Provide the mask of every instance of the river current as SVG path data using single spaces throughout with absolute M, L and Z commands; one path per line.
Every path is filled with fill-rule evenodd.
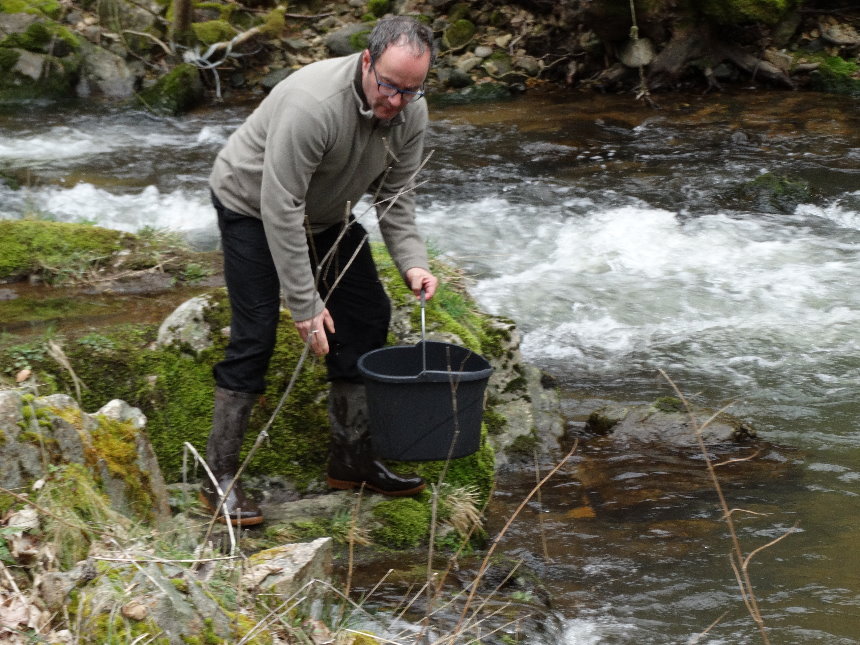
M 739 524 L 747 552 L 796 527 L 790 536 L 758 555 L 751 572 L 773 643 L 860 643 L 860 306 L 860 102 L 824 94 L 748 91 L 722 95 L 656 97 L 657 108 L 628 97 L 532 93 L 501 104 L 431 108 L 430 156 L 418 195 L 418 221 L 433 249 L 467 271 L 471 292 L 485 310 L 513 318 L 522 330 L 524 356 L 558 379 L 567 413 L 574 420 L 606 402 L 646 402 L 672 393 L 660 369 L 699 405 L 728 408 L 754 425 L 765 440 L 794 449 L 792 477 L 757 480 L 730 491 L 731 502 L 764 514 Z M 713 493 L 663 495 L 659 505 L 578 516 L 570 477 L 550 483 L 532 514 L 543 518 L 543 577 L 565 622 L 559 643 L 753 643 L 761 640 L 743 606 L 727 557 L 729 546 Z M 218 241 L 205 182 L 214 154 L 252 108 L 252 103 L 213 108 L 176 119 L 108 108 L 40 106 L 0 111 L 0 171 L 17 176 L 25 187 L 15 191 L 0 184 L 0 219 L 37 215 L 134 231 L 149 227 L 179 230 L 202 249 Z M 664 457 L 642 454 L 622 477 L 633 480 L 671 469 Z M 510 552 L 537 552 L 534 521 L 512 529 Z M 792 199 L 753 188 L 771 177 Z M 514 507 L 514 493 L 495 502 L 503 515 Z M 510 484 L 528 492 L 535 479 Z

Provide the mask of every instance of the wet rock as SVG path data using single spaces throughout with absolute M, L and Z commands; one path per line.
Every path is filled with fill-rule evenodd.
M 105 49 L 84 41 L 82 48 L 84 54 L 80 80 L 76 89 L 77 95 L 81 97 L 87 97 L 93 95 L 101 95 L 111 98 L 128 98 L 134 94 L 136 78 L 127 65 L 124 58 Z
M 756 437 L 755 431 L 750 425 L 725 413 L 720 413 L 703 428 L 699 426 L 712 417 L 713 412 L 706 410 L 693 410 L 691 414 L 678 399 L 667 397 L 648 405 L 625 407 L 610 406 L 593 411 L 586 424 L 586 431 L 601 435 L 610 435 L 615 442 L 634 442 L 660 444 L 669 447 L 686 447 L 698 445 L 697 433 L 701 436 L 706 445 L 745 443 Z
M 194 352 L 199 353 L 211 347 L 212 343 L 211 336 L 212 331 L 205 319 L 206 312 L 211 305 L 211 299 L 206 295 L 193 298 L 185 302 L 181 305 L 164 320 L 159 329 L 156 344 L 160 346 L 167 346 L 177 344 L 191 348 Z

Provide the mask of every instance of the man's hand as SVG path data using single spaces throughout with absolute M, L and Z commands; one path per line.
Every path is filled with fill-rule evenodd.
M 427 301 L 432 298 L 438 286 L 438 279 L 431 273 L 424 268 L 414 267 L 407 270 L 405 274 L 407 284 L 416 296 L 419 297 L 422 290 L 424 289 Z
M 313 318 L 307 320 L 295 322 L 295 326 L 304 342 L 310 338 L 309 344 L 312 351 L 318 356 L 325 356 L 329 351 L 329 346 L 325 330 L 327 330 L 331 333 L 335 333 L 335 328 L 333 319 L 328 310 L 324 308 L 322 312 Z

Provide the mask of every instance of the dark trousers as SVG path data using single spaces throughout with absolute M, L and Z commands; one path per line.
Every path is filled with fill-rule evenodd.
M 224 259 L 224 273 L 231 306 L 230 340 L 223 360 L 213 368 L 216 384 L 224 389 L 249 393 L 262 393 L 266 386 L 265 376 L 274 350 L 281 301 L 279 281 L 261 220 L 228 210 L 213 196 L 213 203 L 217 212 Z M 315 269 L 318 290 L 334 320 L 336 334 L 326 332 L 330 349 L 326 359 L 329 380 L 362 381 L 356 365 L 358 358 L 366 352 L 383 346 L 386 341 L 391 312 L 390 302 L 379 279 L 366 237 L 366 231 L 357 222 L 350 220 L 347 231 L 324 266 L 317 266 L 337 241 L 344 225 L 337 225 L 308 238 L 310 261 Z M 335 281 L 350 261 L 357 248 L 359 252 L 334 288 Z

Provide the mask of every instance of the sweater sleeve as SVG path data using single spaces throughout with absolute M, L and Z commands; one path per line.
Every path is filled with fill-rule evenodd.
M 420 103 L 415 105 L 417 109 L 411 116 L 412 123 L 407 124 L 408 134 L 399 150 L 392 150 L 390 154 L 394 158 L 372 189 L 376 191 L 377 213 L 380 231 L 395 264 L 402 275 L 409 269 L 415 267 L 429 269 L 429 265 L 425 243 L 418 231 L 415 219 L 415 178 L 423 161 L 423 143 L 427 120 L 426 104 Z
M 278 107 L 272 119 L 267 136 L 261 186 L 261 217 L 287 305 L 296 321 L 308 320 L 323 311 L 323 303 L 317 291 L 309 258 L 305 220 L 305 198 L 311 177 L 321 161 L 326 147 L 327 130 L 323 121 L 315 116 L 312 102 L 305 98 L 303 102 L 291 100 Z

